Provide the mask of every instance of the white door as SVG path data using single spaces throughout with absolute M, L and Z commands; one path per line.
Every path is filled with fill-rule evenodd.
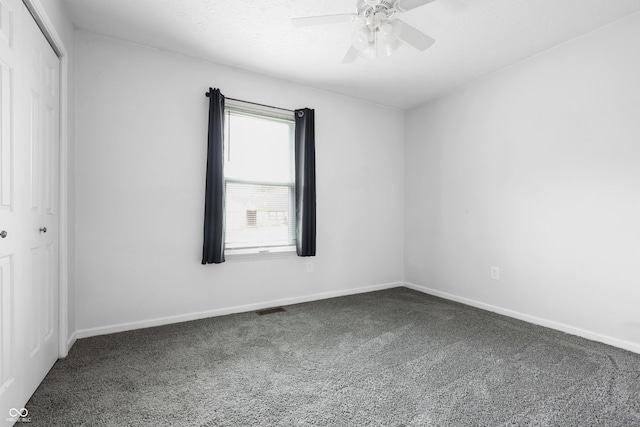
M 25 406 L 26 402 L 55 362 L 58 354 L 58 219 L 59 175 L 59 60 L 21 0 L 0 0 L 0 286 L 0 423 L 13 416 Z

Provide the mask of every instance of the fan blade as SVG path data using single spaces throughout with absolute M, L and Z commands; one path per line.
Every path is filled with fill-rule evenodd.
M 395 6 L 396 9 L 400 11 L 406 11 L 425 5 L 434 1 L 436 0 L 398 0 L 398 1 Z
M 422 32 L 400 20 L 395 20 L 400 27 L 400 31 L 398 37 L 399 39 L 408 44 L 419 50 L 423 51 L 427 49 L 435 43 L 435 40 Z
M 355 21 L 358 15 L 351 13 L 349 14 L 343 14 L 329 15 L 308 17 L 296 18 L 292 18 L 292 25 L 295 27 L 299 27 L 321 25 L 337 23 L 350 22 Z
M 358 50 L 353 47 L 350 47 L 350 48 L 347 52 L 342 61 L 342 64 L 350 64 L 354 62 L 357 58 L 358 54 Z

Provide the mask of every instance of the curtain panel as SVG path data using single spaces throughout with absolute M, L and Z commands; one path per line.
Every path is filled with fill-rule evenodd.
M 296 255 L 305 257 L 316 255 L 316 184 L 315 161 L 315 115 L 313 109 L 304 108 L 295 111 L 295 188 L 296 238 Z
M 208 140 L 205 199 L 204 238 L 202 264 L 221 263 L 225 262 L 225 241 L 224 237 L 225 229 L 225 211 L 224 207 L 225 199 L 224 164 L 224 122 L 225 98 L 218 89 L 209 88 L 209 103 Z

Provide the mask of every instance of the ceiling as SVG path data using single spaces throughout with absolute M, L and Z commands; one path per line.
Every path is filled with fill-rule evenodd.
M 402 14 L 400 18 L 436 39 L 436 44 L 424 53 L 405 45 L 390 57 L 377 60 L 358 59 L 355 64 L 343 65 L 341 61 L 350 45 L 350 34 L 362 24 L 347 23 L 293 29 L 290 19 L 296 17 L 355 12 L 355 0 L 65 0 L 73 21 L 78 28 L 141 44 L 184 54 L 385 105 L 405 109 L 421 104 L 450 90 L 640 10 L 640 0 L 439 0 Z

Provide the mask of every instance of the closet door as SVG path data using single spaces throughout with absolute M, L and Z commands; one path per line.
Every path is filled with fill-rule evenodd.
M 23 406 L 58 358 L 58 246 L 59 154 L 59 60 L 25 6 L 18 0 L 0 0 L 0 286 L 0 420 L 26 414 Z

